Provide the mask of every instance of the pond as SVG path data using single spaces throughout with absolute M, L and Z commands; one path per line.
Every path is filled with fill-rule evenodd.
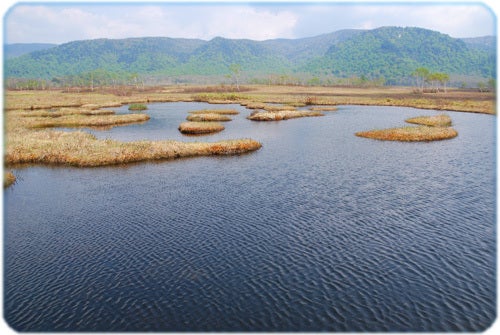
M 404 125 L 406 117 L 438 114 L 434 111 L 392 107 L 340 106 L 339 111 L 324 116 L 265 123 L 246 120 L 249 111 L 238 105 L 211 105 L 200 103 L 149 104 L 151 120 L 144 124 L 119 127 L 106 131 L 91 131 L 99 137 L 128 141 L 142 139 L 176 139 L 200 141 L 250 137 L 263 143 L 261 150 L 236 157 L 205 157 L 125 166 L 82 169 L 38 166 L 15 169 L 18 182 L 4 192 L 4 316 L 9 325 L 19 331 L 452 331 L 480 331 L 489 328 L 496 316 L 496 209 L 495 116 L 449 112 L 459 136 L 450 140 L 426 143 L 382 142 L 353 136 L 356 131 Z M 186 137 L 176 130 L 189 111 L 204 108 L 236 108 L 241 112 L 218 134 L 200 137 Z

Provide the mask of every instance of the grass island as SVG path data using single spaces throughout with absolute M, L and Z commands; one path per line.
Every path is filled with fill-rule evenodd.
M 184 122 L 179 125 L 179 131 L 184 134 L 194 135 L 205 134 L 209 134 L 219 132 L 225 129 L 223 125 L 218 122 L 205 122 L 187 121 L 189 122 Z
M 408 87 L 382 87 L 366 88 L 251 85 L 236 92 L 218 91 L 218 87 L 173 85 L 169 86 L 137 88 L 133 87 L 112 88 L 95 88 L 93 92 L 51 89 L 43 90 L 6 90 L 4 99 L 5 141 L 4 161 L 6 168 L 20 163 L 68 165 L 86 167 L 206 155 L 230 155 L 257 150 L 262 146 L 259 142 L 249 139 L 237 139 L 215 142 L 185 143 L 181 141 L 147 141 L 125 142 L 110 140 L 100 140 L 83 131 L 65 131 L 53 129 L 59 127 L 74 128 L 89 127 L 100 128 L 147 122 L 150 116 L 145 113 L 118 114 L 106 108 L 137 104 L 145 105 L 156 102 L 186 102 L 201 101 L 210 103 L 239 104 L 257 110 L 248 119 L 283 120 L 296 117 L 321 116 L 323 112 L 344 104 L 357 105 L 401 106 L 425 109 L 495 114 L 495 93 L 453 89 L 437 94 L 415 93 Z M 425 141 L 457 137 L 456 131 L 449 127 L 448 116 L 409 118 L 406 122 L 417 123 L 418 127 L 407 127 L 356 133 L 356 135 L 379 139 L 409 141 Z M 233 115 L 239 114 L 233 109 L 207 109 L 189 112 L 190 116 L 204 114 Z M 211 128 L 210 132 L 224 129 L 223 125 L 206 122 L 188 123 L 181 128 Z M 293 106 L 310 106 L 308 110 L 296 110 Z
M 257 111 L 246 117 L 250 120 L 255 121 L 277 121 L 290 119 L 295 118 L 307 117 L 320 116 L 325 116 L 320 112 L 315 111 L 299 110 L 283 110 L 279 111 Z

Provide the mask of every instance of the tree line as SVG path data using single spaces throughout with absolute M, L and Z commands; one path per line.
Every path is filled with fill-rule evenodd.
M 411 76 L 415 78 L 417 90 L 423 93 L 427 85 L 431 91 L 435 92 L 439 92 L 441 86 L 445 93 L 447 89 L 447 84 L 450 80 L 450 76 L 446 73 L 442 72 L 432 72 L 428 69 L 424 67 L 420 67 L 413 71 Z

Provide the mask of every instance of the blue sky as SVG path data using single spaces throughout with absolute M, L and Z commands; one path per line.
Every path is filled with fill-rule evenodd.
M 62 43 L 74 40 L 102 38 L 118 38 L 152 36 L 159 36 L 210 39 L 217 36 L 261 40 L 277 38 L 297 38 L 313 36 L 343 29 L 370 29 L 382 26 L 416 26 L 439 31 L 454 37 L 471 37 L 497 34 L 495 13 L 489 7 L 493 2 L 421 2 L 365 2 L 361 3 L 309 2 L 275 2 L 271 3 L 243 2 L 215 3 L 211 2 L 185 3 L 152 2 L 144 3 L 120 2 L 111 3 L 89 2 L 44 2 L 14 3 L 4 9 L 4 43 Z

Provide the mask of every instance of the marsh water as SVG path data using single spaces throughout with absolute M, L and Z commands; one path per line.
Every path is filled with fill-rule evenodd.
M 496 208 L 495 116 L 449 112 L 459 136 L 451 140 L 426 143 L 382 142 L 353 136 L 356 131 L 401 126 L 408 117 L 438 114 L 434 111 L 407 108 L 344 106 L 326 116 L 274 122 L 251 122 L 244 118 L 251 112 L 238 105 L 217 106 L 200 103 L 149 104 L 151 120 L 144 124 L 112 128 L 107 131 L 92 131 L 96 136 L 127 141 L 142 139 L 178 139 L 193 141 L 249 137 L 263 142 L 260 151 L 234 157 L 208 157 L 88 169 L 36 166 L 14 169 L 18 182 L 4 192 L 4 317 L 10 326 L 21 331 L 478 331 L 487 329 L 496 317 Z M 219 134 L 201 137 L 185 137 L 176 130 L 189 111 L 204 108 L 237 108 L 241 113 Z

